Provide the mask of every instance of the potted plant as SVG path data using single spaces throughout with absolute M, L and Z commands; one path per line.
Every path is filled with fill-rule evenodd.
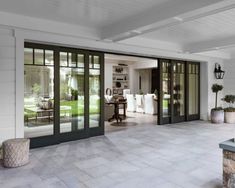
M 211 109 L 211 122 L 214 123 L 223 123 L 224 121 L 224 111 L 222 107 L 217 107 L 217 104 L 218 92 L 222 90 L 223 88 L 223 86 L 218 84 L 213 84 L 211 90 L 212 88 L 212 92 L 216 94 L 215 99 L 215 108 Z
M 235 95 L 226 95 L 222 100 L 226 102 L 227 104 L 228 102 L 228 107 L 224 109 L 225 115 L 225 122 L 228 123 L 235 123 L 235 110 L 234 105 L 235 99 Z

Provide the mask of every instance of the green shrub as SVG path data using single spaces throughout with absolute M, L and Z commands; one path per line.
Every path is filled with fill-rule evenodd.
M 233 104 L 235 101 L 235 95 L 226 95 L 222 100 L 226 102 L 226 103 Z
M 224 111 L 227 112 L 235 112 L 235 108 L 231 107 L 227 107 L 229 108 L 225 108 Z
M 227 112 L 235 112 L 235 107 L 234 109 L 233 105 L 235 102 L 235 95 L 225 95 L 225 96 L 222 100 L 226 102 L 226 104 L 227 102 L 229 107 L 224 109 L 226 113 Z

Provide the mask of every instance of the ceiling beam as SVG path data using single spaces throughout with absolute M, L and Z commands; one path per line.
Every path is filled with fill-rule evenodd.
M 177 16 L 211 5 L 221 2 L 225 2 L 226 1 L 218 0 L 176 0 L 172 1 L 168 1 L 160 5 L 155 6 L 148 10 L 120 21 L 119 22 L 108 25 L 102 29 L 102 34 L 101 39 L 111 39 L 114 41 L 118 41 L 138 35 L 142 34 L 145 32 L 151 31 L 152 29 L 165 26 L 174 23 L 181 23 L 182 20 L 178 19 L 177 20 Z
M 197 53 L 209 51 L 216 50 L 224 49 L 228 48 L 233 47 L 235 46 L 235 36 L 231 36 L 221 39 L 217 39 L 206 41 L 198 42 L 189 44 L 184 46 L 183 49 L 184 52 L 193 53 Z

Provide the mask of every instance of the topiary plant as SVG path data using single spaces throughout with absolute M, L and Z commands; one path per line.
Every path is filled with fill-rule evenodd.
M 226 95 L 222 100 L 226 102 L 226 104 L 227 102 L 229 107 L 224 109 L 226 113 L 227 112 L 235 112 L 235 107 L 234 109 L 233 105 L 235 102 L 235 95 Z
M 215 108 L 212 110 L 219 110 L 222 108 L 217 108 L 217 104 L 218 92 L 222 90 L 223 88 L 223 86 L 218 84 L 213 84 L 211 88 L 213 93 L 217 94 L 216 95 L 215 100 Z

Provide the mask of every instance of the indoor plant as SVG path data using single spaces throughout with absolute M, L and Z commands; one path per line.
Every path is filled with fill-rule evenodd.
M 235 99 L 235 95 L 226 95 L 222 100 L 226 102 L 227 104 L 228 102 L 228 107 L 224 109 L 225 115 L 224 114 L 225 120 L 225 122 L 228 123 L 235 123 L 235 110 L 234 105 Z
M 223 86 L 218 84 L 213 84 L 211 90 L 212 88 L 212 92 L 216 94 L 215 99 L 215 108 L 211 109 L 211 122 L 214 123 L 223 123 L 224 121 L 224 111 L 222 107 L 217 107 L 217 104 L 218 92 L 222 90 L 223 88 Z

